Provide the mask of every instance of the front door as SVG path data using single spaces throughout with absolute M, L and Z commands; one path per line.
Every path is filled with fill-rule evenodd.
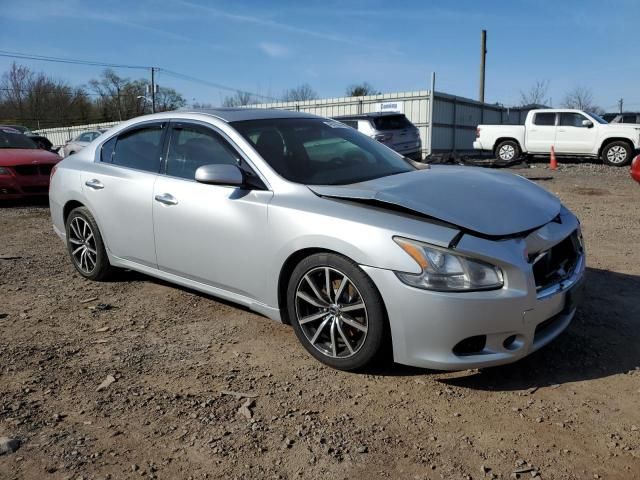
M 595 146 L 596 134 L 593 127 L 593 122 L 591 127 L 583 125 L 583 121 L 590 119 L 578 112 L 562 112 L 559 119 L 556 136 L 556 145 L 555 149 L 557 153 L 578 154 L 587 154 L 592 152 Z
M 205 184 L 195 182 L 195 172 L 199 166 L 210 164 L 226 164 L 241 165 L 244 160 L 222 135 L 210 127 L 192 123 L 172 123 L 166 162 L 166 174 L 158 177 L 154 187 L 153 213 L 156 249 L 159 269 L 201 283 L 251 298 L 262 296 L 265 279 L 263 266 L 266 261 L 261 246 L 267 232 L 267 206 L 272 197 L 272 191 Z

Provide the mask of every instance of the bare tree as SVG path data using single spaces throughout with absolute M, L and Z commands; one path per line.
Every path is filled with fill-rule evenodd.
M 549 80 L 537 80 L 530 88 L 527 92 L 520 90 L 520 106 L 539 105 L 547 105 L 551 102 L 547 95 L 549 86 Z
M 184 97 L 174 89 L 165 87 L 159 87 L 158 91 L 156 95 L 156 110 L 157 112 L 174 110 L 181 107 L 184 107 L 187 103 Z
M 350 85 L 346 90 L 346 96 L 353 96 L 355 97 L 371 95 L 376 95 L 380 93 L 379 91 L 375 89 L 372 85 L 367 82 L 361 82 L 363 83 Z
M 237 91 L 233 96 L 226 96 L 223 102 L 223 107 L 231 107 L 244 106 L 259 103 L 252 94 L 248 92 L 241 91 Z
M 598 106 L 594 103 L 592 91 L 590 89 L 583 86 L 577 86 L 567 93 L 564 98 L 562 105 L 566 108 L 573 108 L 598 113 L 603 113 L 603 109 Z
M 312 100 L 318 98 L 318 95 L 308 83 L 306 83 L 293 88 L 289 89 L 285 91 L 281 99 L 286 102 L 291 101 L 303 101 Z

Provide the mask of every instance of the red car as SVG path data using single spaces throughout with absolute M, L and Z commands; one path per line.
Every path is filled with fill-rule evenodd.
M 639 155 L 634 158 L 634 159 L 632 163 L 631 170 L 631 175 L 634 180 L 639 183 L 640 183 L 640 155 Z
M 46 150 L 41 149 L 27 136 L 12 128 L 0 126 L 0 200 L 23 198 L 30 196 L 44 195 L 48 194 L 50 175 L 53 168 L 61 159 L 58 155 Z

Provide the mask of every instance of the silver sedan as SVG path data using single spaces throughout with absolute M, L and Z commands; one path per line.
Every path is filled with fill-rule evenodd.
M 302 344 L 312 356 L 337 369 L 354 370 L 371 363 L 387 343 L 397 363 L 450 370 L 491 366 L 515 361 L 548 343 L 566 328 L 577 310 L 586 258 L 578 220 L 557 198 L 526 179 L 512 174 L 465 167 L 418 165 L 338 121 L 303 113 L 242 108 L 192 112 L 170 112 L 137 118 L 116 126 L 78 153 L 62 160 L 51 176 L 50 201 L 54 229 L 65 242 L 74 268 L 87 279 L 103 280 L 116 268 L 127 268 L 241 304 L 268 317 L 291 325 Z

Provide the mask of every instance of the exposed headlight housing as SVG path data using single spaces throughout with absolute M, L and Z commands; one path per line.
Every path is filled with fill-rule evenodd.
M 395 272 L 399 279 L 406 284 L 414 287 L 437 291 L 449 291 L 456 292 L 499 289 L 504 285 L 502 269 L 484 262 L 456 254 L 451 251 L 413 240 L 400 237 L 393 237 L 395 242 L 418 263 L 422 270 L 418 275 L 404 272 Z

